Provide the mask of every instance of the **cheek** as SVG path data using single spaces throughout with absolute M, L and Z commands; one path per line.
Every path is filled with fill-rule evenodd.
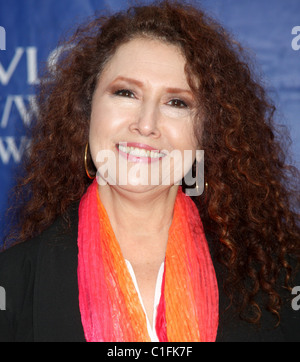
M 114 137 L 119 131 L 120 129 L 124 128 L 124 124 L 128 116 L 126 112 L 122 112 L 116 107 L 111 107 L 105 104 L 98 104 L 93 110 L 91 115 L 90 130 L 90 141 L 102 145 L 103 143 L 107 145 L 110 144 Z
M 182 152 L 185 150 L 195 150 L 197 146 L 197 141 L 195 136 L 194 135 L 194 131 L 191 120 L 187 120 L 186 122 L 181 122 L 177 124 L 176 123 L 174 124 L 170 123 L 168 128 L 166 128 L 166 134 L 168 134 L 169 141 L 171 146 L 172 146 L 172 149 L 176 149 L 181 151 Z
M 117 142 L 119 142 L 123 135 L 129 120 L 133 118 L 132 110 L 130 110 L 119 107 L 105 99 L 105 100 L 93 105 L 91 116 L 89 135 L 90 151 L 94 164 L 97 169 L 101 168 L 100 173 L 104 179 L 105 173 L 109 178 L 110 184 L 115 179 L 116 159 L 116 151 L 115 146 Z
M 192 124 L 191 120 L 186 120 L 186 122 L 179 124 L 170 123 L 168 129 L 164 130 L 168 133 L 168 140 L 172 151 L 172 155 L 170 161 L 171 168 L 172 172 L 172 178 L 175 183 L 180 181 L 191 169 L 196 157 L 197 141 L 194 135 Z
M 107 112 L 107 110 L 103 110 L 103 106 L 100 102 L 92 107 L 91 118 L 90 123 L 89 136 L 90 152 L 94 163 L 97 169 L 99 165 L 97 161 L 98 152 L 108 149 L 108 144 L 107 142 L 109 138 L 109 128 L 110 122 L 107 120 L 111 117 Z

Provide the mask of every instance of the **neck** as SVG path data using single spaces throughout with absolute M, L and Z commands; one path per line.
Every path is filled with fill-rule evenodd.
M 178 186 L 173 186 L 170 188 L 138 193 L 107 185 L 103 186 L 99 186 L 99 192 L 101 200 L 108 214 L 112 227 L 119 242 L 128 238 L 131 240 L 139 240 L 139 242 L 153 241 L 155 236 L 162 235 L 166 235 L 172 222 L 174 205 L 177 193 Z

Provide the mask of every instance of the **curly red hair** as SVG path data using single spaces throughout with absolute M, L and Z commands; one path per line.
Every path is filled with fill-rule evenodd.
M 84 149 L 88 140 L 91 99 L 101 71 L 120 45 L 137 36 L 151 37 L 179 46 L 186 58 L 186 72 L 188 80 L 198 102 L 198 112 L 195 118 L 195 133 L 205 153 L 205 180 L 210 185 L 205 194 L 195 199 L 207 231 L 214 234 L 216 254 L 226 269 L 225 287 L 232 301 L 238 301 L 241 313 L 253 322 L 259 322 L 262 306 L 256 300 L 259 291 L 266 295 L 266 308 L 279 317 L 280 305 L 278 282 L 283 272 L 287 286 L 292 271 L 287 255 L 294 255 L 299 263 L 299 219 L 296 210 L 299 204 L 296 181 L 300 179 L 297 169 L 287 165 L 282 131 L 277 133 L 274 122 L 275 108 L 249 66 L 250 62 L 240 45 L 217 23 L 200 10 L 190 5 L 171 1 L 163 1 L 156 4 L 131 8 L 127 11 L 110 16 L 99 16 L 78 29 L 72 37 L 64 43 L 65 50 L 56 66 L 55 72 L 46 74 L 39 91 L 39 116 L 35 122 L 30 153 L 26 165 L 26 174 L 17 189 L 26 201 L 19 205 L 19 227 L 17 242 L 26 240 L 41 232 L 53 222 L 58 215 L 65 215 L 69 206 L 80 199 L 91 181 L 86 175 L 84 165 Z

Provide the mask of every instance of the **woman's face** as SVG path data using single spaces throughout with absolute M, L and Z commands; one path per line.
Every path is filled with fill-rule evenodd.
M 148 190 L 157 187 L 169 187 L 180 181 L 191 167 L 195 159 L 197 143 L 193 130 L 193 116 L 195 109 L 195 101 L 185 75 L 185 60 L 178 47 L 155 40 L 137 38 L 120 46 L 102 72 L 93 96 L 89 138 L 91 155 L 98 172 L 98 182 L 139 192 Z

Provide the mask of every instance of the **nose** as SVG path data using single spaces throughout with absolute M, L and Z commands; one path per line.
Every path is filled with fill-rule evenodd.
M 159 138 L 161 134 L 159 127 L 159 122 L 160 114 L 159 107 L 152 103 L 153 102 L 143 103 L 136 117 L 130 125 L 129 128 L 132 133 L 135 133 L 146 137 Z

